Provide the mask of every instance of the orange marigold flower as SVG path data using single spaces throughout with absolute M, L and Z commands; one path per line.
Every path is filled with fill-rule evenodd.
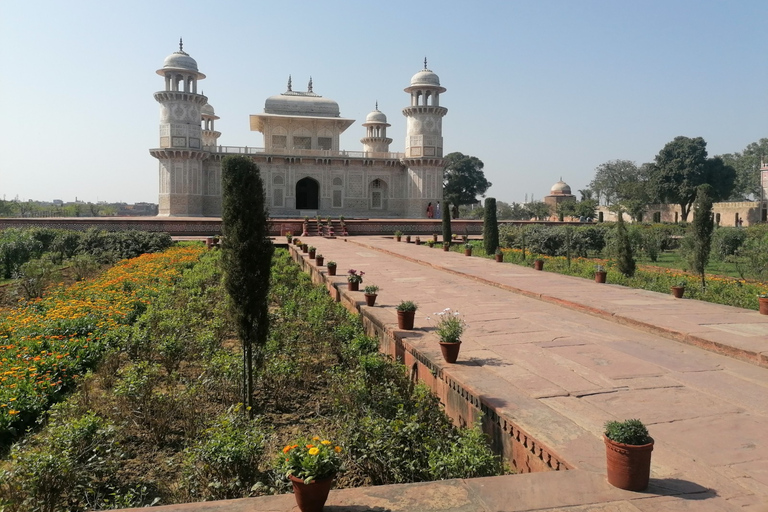
M 341 453 L 342 449 L 340 446 L 336 446 L 334 449 L 336 453 Z
M 320 439 L 320 437 L 319 436 L 315 436 L 311 439 L 314 441 L 319 441 Z
M 283 450 L 283 453 L 287 453 L 291 450 L 291 446 L 290 445 L 286 445 Z
M 308 444 L 307 443 L 306 448 L 310 449 L 314 447 L 314 445 L 312 444 Z

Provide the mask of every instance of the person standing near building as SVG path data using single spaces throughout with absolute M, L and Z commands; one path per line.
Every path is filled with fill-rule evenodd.
M 432 203 L 430 202 L 427 207 L 427 211 L 426 209 L 427 214 L 427 218 L 434 218 L 434 209 Z
M 435 217 L 441 219 L 441 210 L 440 203 L 441 202 L 437 201 L 435 211 Z

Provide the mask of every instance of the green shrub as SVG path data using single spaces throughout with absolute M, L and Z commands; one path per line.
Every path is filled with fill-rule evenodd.
M 14 274 L 19 292 L 27 299 L 39 298 L 43 296 L 45 289 L 52 284 L 58 273 L 54 264 L 50 258 L 43 257 L 29 261 L 21 265 L 18 271 Z
M 735 255 L 743 245 L 747 238 L 747 230 L 733 227 L 720 227 L 714 230 L 712 237 L 712 257 L 719 261 L 727 261 L 729 257 Z
M 645 425 L 639 419 L 629 419 L 622 422 L 616 421 L 608 421 L 605 425 L 605 436 L 615 442 L 632 445 L 642 445 L 652 442 Z
M 429 459 L 430 478 L 434 480 L 442 480 L 452 478 L 473 478 L 498 475 L 504 472 L 503 462 L 500 456 L 493 454 L 488 448 L 488 440 L 478 423 L 471 428 L 463 429 L 459 431 L 455 438 L 447 440 L 445 449 L 432 452 Z

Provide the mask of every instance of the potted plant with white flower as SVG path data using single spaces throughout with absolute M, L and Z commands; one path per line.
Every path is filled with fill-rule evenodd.
M 468 326 L 459 311 L 455 311 L 450 308 L 447 308 L 440 312 L 434 313 L 432 317 L 427 317 L 428 320 L 433 323 L 436 329 L 435 331 L 439 339 L 442 354 L 446 362 L 451 363 L 455 363 L 459 354 L 461 343 L 461 336 Z

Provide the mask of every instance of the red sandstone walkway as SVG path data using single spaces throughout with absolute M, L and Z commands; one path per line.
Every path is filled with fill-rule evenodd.
M 313 238 L 309 239 L 327 259 L 337 261 L 340 276 L 326 278 L 343 290 L 347 268 L 366 271 L 365 283 L 382 287 L 375 308 L 361 307 L 363 313 L 392 328 L 396 327 L 395 305 L 402 299 L 419 303 L 415 332 L 402 333 L 410 344 L 439 365 L 445 375 L 467 387 L 556 453 L 574 470 L 479 479 L 332 491 L 328 511 L 429 511 L 438 510 L 493 511 L 720 511 L 733 510 L 768 511 L 768 369 L 761 367 L 768 352 L 768 317 L 749 311 L 686 300 L 676 300 L 667 295 L 619 287 L 451 253 L 377 237 Z M 605 482 L 604 447 L 600 436 L 606 419 L 643 419 L 655 441 L 650 489 L 642 494 L 614 489 Z M 452 366 L 440 362 L 439 348 L 424 316 L 448 307 L 461 311 L 470 325 L 464 337 L 459 362 Z M 175 510 L 226 511 L 288 511 L 295 505 L 291 495 L 171 507 Z M 341 291 L 351 301 L 362 301 L 362 293 Z M 688 343 L 697 343 L 732 355 L 722 355 Z

